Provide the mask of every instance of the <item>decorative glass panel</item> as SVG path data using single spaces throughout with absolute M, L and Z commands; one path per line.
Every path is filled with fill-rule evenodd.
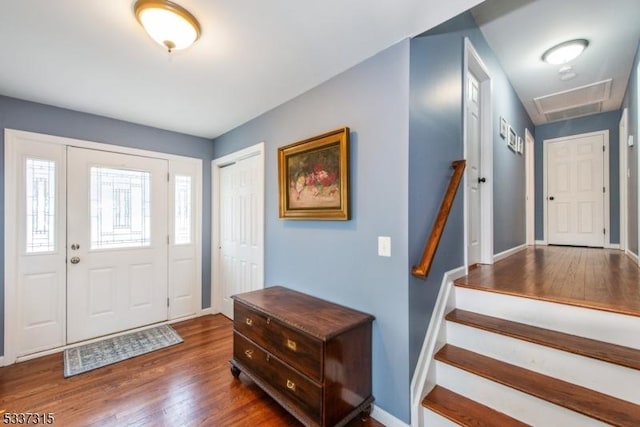
M 175 180 L 175 244 L 187 244 L 191 243 L 191 176 L 186 176 L 176 175 Z
M 50 252 L 55 250 L 55 230 L 56 196 L 55 192 L 56 186 L 56 166 L 55 161 L 29 158 L 26 161 L 26 253 Z
M 150 210 L 150 173 L 141 171 L 126 170 L 101 167 L 92 167 L 90 171 L 91 179 L 91 249 L 102 249 L 132 247 L 146 247 L 151 245 L 150 234 L 151 227 Z

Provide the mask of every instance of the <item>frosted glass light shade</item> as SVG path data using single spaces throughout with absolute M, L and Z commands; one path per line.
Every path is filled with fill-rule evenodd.
M 549 49 L 543 54 L 542 58 L 545 62 L 556 65 L 564 64 L 576 58 L 585 50 L 588 45 L 588 41 L 585 39 L 576 39 L 559 44 Z
M 189 47 L 199 38 L 200 32 L 200 27 L 198 21 L 187 10 L 176 4 L 169 1 L 157 0 L 139 0 L 134 7 L 134 11 L 138 20 L 152 39 L 169 50 L 169 51 L 183 49 Z

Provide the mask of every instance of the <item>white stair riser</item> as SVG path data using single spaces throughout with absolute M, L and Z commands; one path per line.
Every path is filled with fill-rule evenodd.
M 446 325 L 448 342 L 453 345 L 517 366 L 610 395 L 625 400 L 640 404 L 640 371 L 536 344 L 493 333 L 448 321 Z
M 438 384 L 454 392 L 476 401 L 530 425 L 541 426 L 603 427 L 608 425 L 594 419 L 529 395 L 508 387 L 446 364 L 441 362 L 437 362 L 437 372 Z
M 456 287 L 455 292 L 456 308 L 477 313 L 566 333 L 633 348 L 640 349 L 640 317 L 625 315 L 603 311 L 555 303 L 460 287 Z
M 458 427 L 458 424 L 457 424 L 438 414 L 426 408 L 423 408 L 423 412 L 422 416 L 424 421 L 421 425 L 428 427 Z

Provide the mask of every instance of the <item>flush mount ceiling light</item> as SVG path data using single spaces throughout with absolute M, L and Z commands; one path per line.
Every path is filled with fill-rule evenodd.
M 561 43 L 547 50 L 542 56 L 543 61 L 555 65 L 564 64 L 578 57 L 590 43 L 585 39 L 576 39 Z
M 152 39 L 168 49 L 168 51 L 183 49 L 189 47 L 199 38 L 201 30 L 198 22 L 192 14 L 182 7 L 170 1 L 164 0 L 138 0 L 134 6 L 134 12 L 137 19 Z

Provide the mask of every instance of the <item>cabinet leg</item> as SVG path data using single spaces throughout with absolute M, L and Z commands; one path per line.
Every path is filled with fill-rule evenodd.
M 365 421 L 369 419 L 371 415 L 373 409 L 371 404 L 369 405 L 368 405 L 364 408 L 363 409 L 360 414 L 362 422 L 363 421 Z
M 230 371 L 234 378 L 238 378 L 241 372 L 241 370 L 237 367 L 235 365 L 231 365 Z

